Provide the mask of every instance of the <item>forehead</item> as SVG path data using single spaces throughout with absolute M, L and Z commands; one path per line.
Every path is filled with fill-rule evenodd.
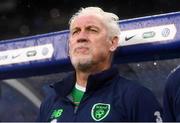
M 76 27 L 83 26 L 93 25 L 102 27 L 106 25 L 104 24 L 102 18 L 98 16 L 92 15 L 81 15 L 83 16 L 79 16 L 75 18 L 73 23 L 71 25 L 72 28 Z

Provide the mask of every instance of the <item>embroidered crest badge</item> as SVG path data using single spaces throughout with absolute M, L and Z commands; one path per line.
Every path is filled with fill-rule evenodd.
M 91 113 L 92 118 L 96 121 L 101 121 L 103 119 L 109 114 L 110 110 L 110 104 L 101 103 L 98 103 L 94 104 L 92 108 Z

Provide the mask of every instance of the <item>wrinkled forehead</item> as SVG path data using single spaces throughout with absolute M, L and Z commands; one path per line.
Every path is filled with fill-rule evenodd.
M 106 26 L 104 22 L 102 17 L 98 15 L 94 14 L 92 15 L 80 15 L 75 17 L 73 21 L 72 21 L 70 26 L 70 30 L 75 27 L 77 26 L 88 25 L 94 25 L 103 27 L 104 26 L 105 27 Z

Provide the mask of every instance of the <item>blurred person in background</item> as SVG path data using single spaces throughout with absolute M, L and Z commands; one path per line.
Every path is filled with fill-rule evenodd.
M 167 80 L 164 92 L 163 108 L 164 112 L 164 121 L 169 122 L 175 122 L 180 121 L 180 107 L 179 109 L 180 103 L 180 66 L 179 66 L 173 70 L 169 75 L 167 79 Z

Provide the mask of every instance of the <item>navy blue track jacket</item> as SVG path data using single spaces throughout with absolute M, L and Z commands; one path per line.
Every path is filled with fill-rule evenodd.
M 137 84 L 136 82 L 132 82 L 124 78 L 120 77 L 117 68 L 112 68 L 110 69 L 94 75 L 89 76 L 87 85 L 86 90 L 78 108 L 77 109 L 71 100 L 70 94 L 74 86 L 76 81 L 75 74 L 73 74 L 64 79 L 60 82 L 54 84 L 52 89 L 54 89 L 55 93 L 45 99 L 45 101 L 41 104 L 40 111 L 37 121 L 41 122 L 42 121 L 50 121 L 55 120 L 59 122 L 63 121 L 63 122 L 67 121 L 72 122 L 81 122 L 85 121 L 88 122 L 99 121 L 104 122 L 108 122 L 139 121 L 160 121 L 161 119 L 160 113 L 161 109 L 159 104 L 152 92 L 142 86 Z
M 172 72 L 168 77 L 164 93 L 163 110 L 164 108 L 164 121 L 171 122 L 180 121 L 180 66 L 179 66 L 173 71 Z

